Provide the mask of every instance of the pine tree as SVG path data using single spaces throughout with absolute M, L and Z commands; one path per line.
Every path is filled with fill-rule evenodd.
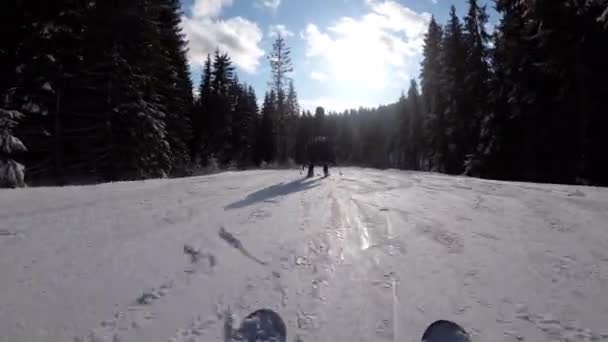
M 257 107 L 255 95 L 252 88 L 245 85 L 239 84 L 237 88 L 238 92 L 233 116 L 232 129 L 233 147 L 232 156 L 238 163 L 242 167 L 247 166 L 252 160 L 252 153 L 254 141 L 253 133 L 255 129 L 257 113 Z
M 298 101 L 297 93 L 294 86 L 293 80 L 289 80 L 289 84 L 288 89 L 286 101 L 286 113 L 288 117 L 292 117 L 297 116 L 299 115 L 299 111 L 300 109 Z
M 231 88 L 233 87 L 234 69 L 230 58 L 227 54 L 223 54 L 216 50 L 213 63 L 213 68 L 211 80 L 211 95 L 209 107 L 210 119 L 210 128 L 211 150 L 216 158 L 220 158 L 221 162 L 225 163 L 230 161 L 231 139 L 231 126 L 233 106 L 233 99 L 231 96 Z
M 551 97 L 545 90 L 550 91 L 540 69 L 535 66 L 539 51 L 535 43 L 528 39 L 531 27 L 536 25 L 528 26 L 525 14 L 528 10 L 527 3 L 502 0 L 497 2 L 497 10 L 503 15 L 497 30 L 493 62 L 495 74 L 493 82 L 492 115 L 485 120 L 482 130 L 482 148 L 485 168 L 489 168 L 491 177 L 526 179 L 536 181 L 542 180 L 539 167 L 543 162 L 544 155 L 540 154 L 541 148 L 547 138 L 548 121 L 542 118 L 545 115 L 552 115 L 552 106 L 545 107 L 542 102 L 543 98 L 547 99 Z
M 317 107 L 315 111 L 314 118 L 314 127 L 313 136 L 315 137 L 320 136 L 324 136 L 328 133 L 326 132 L 325 115 L 325 109 L 322 107 Z
M 66 162 L 78 154 L 66 155 L 66 144 L 78 137 L 78 132 L 83 130 L 79 127 L 70 128 L 71 99 L 78 71 L 83 65 L 82 56 L 83 32 L 86 27 L 84 19 L 87 9 L 83 4 L 67 1 L 56 1 L 42 4 L 27 2 L 17 2 L 8 8 L 16 11 L 10 21 L 15 27 L 8 32 L 12 32 L 6 41 L 7 47 L 3 54 L 7 64 L 5 83 L 0 91 L 7 100 L 5 104 L 7 109 L 17 109 L 25 115 L 17 130 L 18 134 L 31 149 L 25 157 L 26 164 L 31 165 L 30 175 L 40 175 L 47 178 L 53 178 L 61 184 Z
M 118 162 L 118 167 L 127 178 L 165 177 L 171 172 L 171 147 L 168 139 L 166 123 L 167 113 L 158 85 L 160 81 L 156 73 L 165 62 L 161 53 L 162 49 L 155 14 L 148 1 L 141 0 L 123 4 L 118 12 L 112 13 L 112 5 L 98 3 L 97 6 L 109 6 L 107 15 L 117 15 L 121 31 L 114 32 L 115 55 L 111 57 L 115 64 L 116 84 L 119 89 L 115 103 L 116 113 L 114 126 L 116 142 L 114 156 L 114 160 Z
M 245 141 L 242 136 L 238 136 L 241 129 L 242 112 L 245 110 L 245 101 L 243 92 L 243 88 L 238 77 L 238 74 L 234 73 L 229 89 L 229 95 L 230 111 L 228 117 L 226 142 L 228 143 L 224 162 L 230 162 L 232 163 L 240 161 L 243 146 Z
M 347 163 L 352 163 L 353 152 L 355 141 L 355 133 L 352 122 L 353 120 L 351 116 L 348 112 L 344 112 L 340 117 L 339 124 L 339 129 L 337 137 L 336 148 L 336 152 L 337 162 L 342 164 Z
M 270 63 L 272 74 L 271 88 L 276 95 L 277 129 L 277 136 L 276 140 L 278 144 L 278 155 L 279 161 L 283 162 L 287 161 L 288 153 L 288 143 L 287 138 L 288 130 L 287 113 L 288 109 L 286 101 L 287 93 L 286 89 L 289 79 L 288 75 L 293 71 L 291 56 L 291 50 L 287 45 L 283 36 L 279 34 L 273 45 L 273 49 L 268 58 Z
M 472 121 L 471 114 L 464 106 L 466 93 L 463 91 L 462 82 L 465 78 L 466 48 L 465 48 L 461 23 L 456 13 L 455 7 L 451 5 L 450 14 L 450 18 L 444 30 L 441 59 L 442 67 L 441 88 L 446 97 L 446 105 L 444 114 L 446 129 L 445 127 L 446 141 L 444 146 L 445 156 L 444 154 L 445 172 L 452 174 L 457 174 L 462 172 L 467 153 L 465 145 L 469 136 L 467 128 Z
M 209 138 L 210 132 L 210 114 L 209 110 L 212 91 L 211 87 L 212 67 L 211 56 L 208 55 L 203 68 L 201 80 L 198 93 L 199 95 L 194 108 L 191 121 L 193 125 L 193 136 L 191 148 L 191 159 L 195 161 L 201 161 L 206 162 L 205 155 L 208 151 Z
M 20 140 L 13 135 L 13 129 L 17 126 L 18 122 L 23 116 L 20 112 L 13 110 L 7 110 L 0 108 L 0 188 L 5 187 L 24 187 L 25 170 L 24 166 L 13 159 L 15 155 L 28 151 Z
M 424 141 L 422 140 L 423 126 L 421 108 L 421 101 L 416 81 L 415 80 L 411 80 L 409 89 L 407 102 L 408 108 L 408 113 L 410 117 L 409 132 L 409 139 L 408 143 L 409 147 L 408 167 L 415 170 L 420 170 L 421 166 L 421 155 L 424 145 Z
M 262 115 L 256 140 L 258 145 L 258 148 L 262 161 L 269 163 L 275 159 L 276 155 L 275 129 L 273 117 L 276 111 L 275 102 L 276 104 L 276 96 L 273 90 L 265 94 L 265 96 L 262 108 Z
M 260 160 L 258 158 L 259 154 L 257 154 L 257 131 L 260 123 L 260 119 L 259 110 L 256 93 L 253 87 L 249 86 L 246 90 L 247 111 L 250 115 L 248 131 L 246 131 L 249 150 L 248 153 L 249 162 L 253 162 L 256 166 Z
M 464 129 L 463 149 L 466 154 L 465 167 L 465 172 L 469 174 L 476 173 L 476 156 L 480 151 L 478 150 L 481 125 L 482 121 L 489 111 L 489 104 L 488 99 L 490 76 L 488 61 L 489 55 L 487 45 L 490 39 L 490 35 L 486 31 L 486 26 L 488 19 L 485 6 L 480 8 L 476 0 L 469 0 L 469 10 L 465 20 L 464 40 L 466 49 L 465 76 L 463 85 L 463 89 L 465 94 L 464 101 L 464 112 L 468 114 L 467 124 L 463 127 Z
M 425 39 L 421 77 L 421 84 L 424 101 L 424 139 L 426 147 L 424 153 L 425 164 L 424 169 L 438 171 L 444 171 L 444 156 L 447 154 L 445 133 L 446 129 L 444 114 L 446 103 L 441 87 L 442 66 L 441 61 L 441 48 L 443 37 L 443 30 L 432 17 Z
M 408 100 L 403 93 L 402 93 L 397 103 L 398 111 L 400 113 L 398 121 L 399 123 L 397 136 L 392 145 L 391 151 L 393 155 L 391 159 L 393 159 L 392 163 L 395 167 L 408 169 L 411 168 L 409 157 L 410 159 L 412 151 L 411 138 L 411 115 L 408 104 Z
M 314 122 L 313 116 L 310 112 L 306 112 L 298 118 L 295 147 L 295 161 L 300 165 L 304 165 L 307 161 L 306 151 L 306 147 L 309 141 L 313 138 Z
M 524 160 L 524 177 L 531 180 L 541 180 L 555 182 L 573 182 L 580 177 L 600 182 L 608 170 L 606 154 L 591 146 L 603 146 L 607 141 L 600 127 L 608 123 L 605 118 L 605 108 L 599 100 L 608 94 L 606 87 L 596 87 L 606 79 L 607 74 L 600 61 L 608 58 L 608 49 L 603 43 L 608 37 L 608 33 L 597 19 L 603 12 L 606 4 L 596 1 L 581 2 L 572 0 L 560 2 L 539 1 L 522 4 L 523 15 L 519 40 L 513 40 L 527 50 L 528 63 L 521 65 L 522 79 L 511 89 L 515 94 L 517 110 L 522 114 L 518 119 L 524 123 L 530 148 Z
M 289 80 L 289 82 L 286 100 L 286 114 L 285 118 L 286 128 L 286 134 L 285 138 L 287 147 L 286 148 L 287 157 L 291 158 L 293 160 L 295 157 L 296 136 L 297 126 L 298 122 L 297 121 L 298 115 L 299 117 L 300 107 L 298 101 L 297 93 L 294 85 L 293 80 Z
M 171 155 L 173 167 L 176 172 L 183 173 L 189 161 L 188 143 L 191 139 L 192 127 L 190 120 L 193 102 L 192 93 L 192 87 L 186 54 L 186 42 L 180 27 L 181 13 L 179 0 L 154 0 L 150 5 L 158 9 L 155 15 L 158 23 L 160 38 L 160 51 L 157 51 L 163 61 L 157 71 L 157 77 L 159 82 L 156 86 L 166 111 L 165 123 L 167 128 L 167 135 L 171 150 Z

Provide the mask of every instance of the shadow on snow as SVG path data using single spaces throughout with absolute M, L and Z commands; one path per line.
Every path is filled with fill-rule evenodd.
M 301 179 L 286 183 L 280 183 L 257 191 L 250 194 L 245 198 L 243 199 L 225 206 L 225 210 L 239 209 L 245 207 L 261 202 L 268 201 L 274 198 L 291 194 L 302 191 L 308 190 L 318 186 L 320 178 L 312 180 L 308 179 Z

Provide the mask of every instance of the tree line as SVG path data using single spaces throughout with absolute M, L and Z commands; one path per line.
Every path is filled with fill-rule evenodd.
M 487 7 L 479 5 L 477 0 L 469 0 L 467 13 L 461 20 L 452 6 L 447 24 L 441 25 L 432 17 L 425 38 L 419 88 L 413 80 L 408 90 L 395 104 L 374 109 L 351 110 L 326 120 L 326 129 L 335 141 L 339 162 L 376 167 L 393 167 L 500 179 L 563 183 L 608 184 L 608 136 L 603 131 L 608 125 L 608 113 L 604 102 L 608 95 L 608 43 L 608 0 L 525 1 L 513 0 L 497 0 L 494 5 L 501 22 L 489 33 Z M 310 120 L 309 114 L 302 117 L 302 121 Z
M 218 50 L 208 56 L 195 94 L 186 57 L 187 43 L 180 29 L 181 10 L 179 0 L 141 0 L 94 2 L 63 0 L 41 3 L 10 0 L 2 8 L 11 20 L 0 21 L 3 36 L 0 46 L 0 186 L 22 185 L 24 165 L 28 184 L 43 182 L 62 184 L 84 181 L 101 181 L 189 175 L 203 167 L 245 167 L 276 163 L 282 164 L 305 163 L 306 143 L 316 136 L 327 136 L 333 143 L 338 163 L 383 168 L 392 167 L 494 178 L 550 182 L 608 184 L 608 136 L 602 133 L 608 119 L 603 101 L 608 95 L 608 43 L 608 0 L 521 1 L 496 0 L 494 4 L 501 22 L 489 33 L 487 8 L 469 0 L 465 18 L 459 18 L 453 6 L 445 26 L 431 19 L 425 38 L 419 86 L 414 80 L 396 103 L 373 109 L 364 108 L 331 114 L 319 107 L 314 114 L 300 109 L 293 80 L 290 50 L 283 37 L 278 36 L 268 57 L 272 72 L 266 93 L 259 103 L 252 86 L 241 83 L 229 56 Z
M 195 165 L 203 166 L 214 165 L 221 167 L 234 167 L 241 168 L 278 162 L 284 164 L 293 159 L 294 140 L 293 136 L 300 110 L 293 80 L 288 76 L 293 70 L 289 49 L 284 38 L 279 34 L 268 57 L 271 68 L 271 80 L 260 110 L 254 88 L 240 83 L 230 58 L 227 54 L 216 51 L 213 57 L 209 56 L 204 66 L 198 93 L 198 97 L 195 101 L 192 122 L 195 133 L 191 148 L 191 159 Z
M 168 176 L 188 163 L 188 143 L 192 133 L 189 117 L 192 111 L 192 89 L 186 57 L 186 44 L 180 29 L 180 0 L 88 1 L 64 0 L 41 2 L 10 0 L 3 4 L 3 12 L 12 19 L 1 21 L 3 38 L 0 42 L 0 108 L 21 117 L 11 132 L 24 143 L 28 152 L 12 156 L 26 165 L 28 181 L 47 180 L 60 184 L 86 179 L 98 181 Z
M 0 22 L 3 35 L 0 48 L 0 186 L 23 186 L 24 170 L 29 184 L 92 182 L 189 175 L 203 167 L 243 167 L 288 160 L 293 144 L 291 131 L 299 111 L 295 89 L 288 76 L 292 69 L 289 49 L 282 37 L 278 37 L 269 59 L 272 69 L 272 82 L 260 114 L 254 89 L 240 81 L 229 56 L 218 50 L 206 60 L 197 96 L 193 96 L 193 86 L 187 60 L 187 42 L 180 28 L 181 12 L 179 0 L 142 0 L 93 2 L 65 0 L 39 3 L 29 1 L 9 0 L 3 7 L 3 12 L 12 19 Z

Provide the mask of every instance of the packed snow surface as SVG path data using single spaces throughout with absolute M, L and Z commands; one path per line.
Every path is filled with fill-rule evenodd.
M 424 173 L 347 168 L 326 178 L 305 179 L 295 170 L 236 172 L 200 177 L 59 188 L 39 188 L 0 191 L 0 342 L 28 341 L 126 342 L 131 341 L 223 341 L 225 322 L 238 322 L 255 309 L 268 308 L 279 312 L 286 322 L 289 341 L 417 341 L 428 324 L 439 319 L 450 319 L 464 326 L 476 341 L 608 341 L 608 189 L 491 181 Z

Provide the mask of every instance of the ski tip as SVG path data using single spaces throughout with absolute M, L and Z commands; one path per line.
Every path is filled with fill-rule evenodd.
M 432 324 L 427 328 L 422 337 L 422 342 L 469 342 L 471 341 L 469 336 L 465 329 L 453 322 L 444 320 L 440 320 Z
M 286 341 L 286 326 L 280 315 L 274 311 L 269 309 L 260 309 L 248 315 L 243 321 L 238 331 L 241 341 L 257 341 L 280 342 Z

